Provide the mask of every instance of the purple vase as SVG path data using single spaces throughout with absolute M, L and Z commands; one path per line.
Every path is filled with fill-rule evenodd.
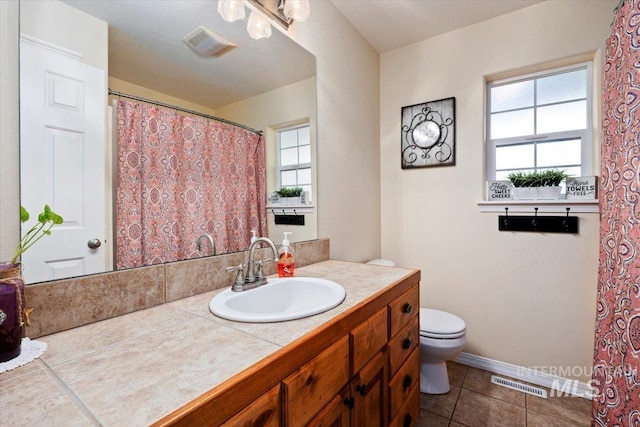
M 25 322 L 24 315 L 25 300 L 24 293 L 24 284 L 21 275 L 21 271 L 20 264 L 15 264 L 1 261 L 0 266 L 0 362 L 4 362 L 12 359 L 20 355 Z

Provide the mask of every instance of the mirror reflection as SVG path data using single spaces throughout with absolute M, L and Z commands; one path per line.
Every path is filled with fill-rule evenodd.
M 277 240 L 283 230 L 292 231 L 292 242 L 317 238 L 315 209 L 315 109 L 316 103 L 315 58 L 275 28 L 270 39 L 251 40 L 243 22 L 224 22 L 210 1 L 28 1 L 21 1 L 21 205 L 36 213 L 46 202 L 66 220 L 23 257 L 25 280 L 29 283 L 211 255 L 243 250 L 249 246 L 252 232 Z M 304 225 L 276 225 L 273 207 L 267 205 L 266 195 L 285 186 L 302 186 L 306 192 L 296 212 L 304 212 Z M 223 41 L 229 44 L 213 53 L 194 49 L 193 44 Z

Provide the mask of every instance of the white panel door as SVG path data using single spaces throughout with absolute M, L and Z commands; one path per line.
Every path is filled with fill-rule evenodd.
M 64 218 L 64 223 L 53 227 L 51 236 L 46 236 L 22 255 L 25 283 L 31 283 L 105 271 L 106 250 L 105 239 L 105 93 L 104 71 L 81 63 L 65 54 L 23 40 L 20 45 L 21 187 L 21 203 L 31 214 L 30 221 L 22 225 L 22 235 L 36 223 L 38 214 L 46 204 Z M 99 248 L 89 248 L 88 241 L 98 239 L 101 244 Z

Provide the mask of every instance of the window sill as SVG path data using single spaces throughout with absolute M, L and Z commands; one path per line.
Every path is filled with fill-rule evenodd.
M 519 200 L 497 201 L 481 201 L 477 203 L 481 212 L 498 213 L 505 213 L 505 208 L 508 208 L 509 214 L 514 213 L 527 213 L 531 214 L 535 212 L 535 208 L 538 208 L 538 213 L 558 213 L 567 214 L 566 208 L 570 208 L 570 214 L 581 213 L 599 213 L 599 203 L 597 199 L 595 200 Z

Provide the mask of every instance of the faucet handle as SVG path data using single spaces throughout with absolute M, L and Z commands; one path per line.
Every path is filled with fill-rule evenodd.
M 242 290 L 245 281 L 244 276 L 244 265 L 240 264 L 236 266 L 227 267 L 225 271 L 237 271 L 237 273 L 233 283 L 232 290 Z

